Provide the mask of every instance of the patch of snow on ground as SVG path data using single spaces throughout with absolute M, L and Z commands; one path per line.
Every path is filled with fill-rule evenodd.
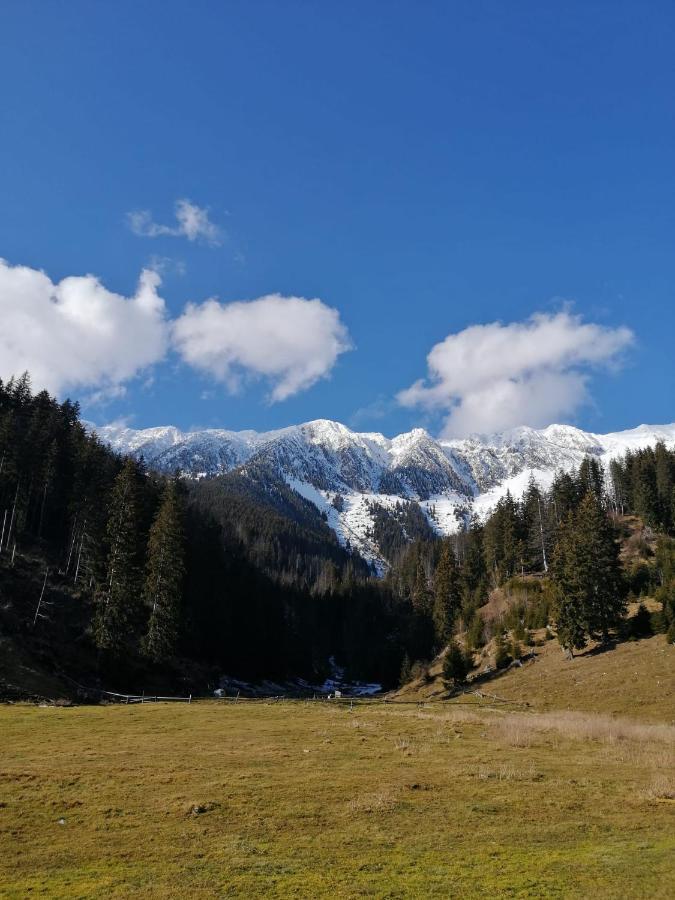
M 462 530 L 465 523 L 465 516 L 461 515 L 462 511 L 466 511 L 466 515 L 470 518 L 472 506 L 472 501 L 465 496 L 455 492 L 450 492 L 446 494 L 433 495 L 427 500 L 419 501 L 420 506 L 427 517 L 430 525 L 436 533 L 442 536 L 449 536 Z
M 336 690 L 342 694 L 343 698 L 371 696 L 383 691 L 380 683 L 369 683 L 357 681 L 352 682 L 345 679 L 345 669 L 336 663 L 335 658 L 331 656 L 328 661 L 331 674 L 321 685 L 313 684 L 302 678 L 298 678 L 282 683 L 265 680 L 258 683 L 251 683 L 227 676 L 221 676 L 220 685 L 213 693 L 215 698 L 235 697 L 239 694 L 246 696 L 276 696 L 304 694 L 308 695 L 312 693 L 324 695 L 334 694 Z
M 533 469 L 523 471 L 505 480 L 497 486 L 477 496 L 473 502 L 473 510 L 481 520 L 485 519 L 495 507 L 500 499 L 506 496 L 509 491 L 514 499 L 520 500 L 526 491 L 530 478 L 533 477 L 540 490 L 546 491 L 550 488 L 556 473 L 550 470 Z

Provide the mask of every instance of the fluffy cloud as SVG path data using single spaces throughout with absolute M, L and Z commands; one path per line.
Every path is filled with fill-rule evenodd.
M 164 360 L 172 346 L 187 364 L 211 375 L 235 392 L 246 377 L 265 377 L 271 382 L 271 401 L 280 401 L 306 389 L 330 372 L 340 354 L 351 347 L 349 335 L 337 311 L 319 300 L 272 295 L 248 302 L 188 304 L 179 318 L 170 322 L 158 290 L 161 279 L 155 270 L 143 270 L 136 293 L 128 298 L 107 290 L 93 275 L 68 277 L 55 284 L 44 272 L 22 266 L 12 266 L 0 258 L 0 377 L 5 379 L 29 370 L 36 390 L 45 388 L 56 395 L 74 389 L 91 391 L 87 402 L 104 402 L 124 395 L 124 383 L 149 367 Z
M 156 291 L 161 280 L 155 271 L 143 270 L 136 293 L 128 298 L 107 290 L 96 277 L 89 275 L 68 277 L 54 284 L 45 273 L 23 266 L 12 266 L 0 258 L 0 376 L 6 378 L 27 370 L 31 373 L 35 387 L 59 393 L 67 389 L 96 387 L 108 394 L 119 393 L 121 384 L 164 357 L 168 346 L 168 327 L 165 317 L 165 303 Z
M 251 301 L 222 304 L 213 299 L 198 305 L 190 304 L 173 326 L 173 343 L 184 361 L 224 382 L 231 392 L 236 392 L 244 377 L 265 377 L 272 383 L 271 402 L 279 401 L 309 387 L 330 372 L 340 354 L 351 347 L 348 333 L 337 312 L 317 299 L 286 297 L 274 294 Z
M 176 202 L 175 208 L 176 226 L 169 226 L 155 223 L 150 212 L 146 210 L 136 210 L 127 214 L 128 225 L 137 236 L 152 238 L 162 236 L 184 237 L 193 242 L 201 240 L 213 246 L 220 246 L 222 233 L 220 228 L 214 223 L 209 220 L 208 208 L 202 208 L 187 199 L 181 199 Z
M 428 355 L 428 379 L 418 381 L 398 395 L 399 402 L 407 406 L 417 406 L 447 411 L 443 435 L 448 437 L 496 431 L 523 424 L 537 427 L 571 415 L 588 399 L 588 379 L 593 368 L 619 365 L 620 354 L 633 340 L 632 332 L 625 327 L 613 328 L 583 322 L 580 316 L 562 312 L 555 314 L 537 313 L 527 320 L 504 325 L 499 322 L 468 327 L 434 346 Z

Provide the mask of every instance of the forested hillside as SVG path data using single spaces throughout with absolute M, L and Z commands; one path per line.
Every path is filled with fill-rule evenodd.
M 32 396 L 28 375 L 0 386 L 0 628 L 2 639 L 40 665 L 83 681 L 139 687 L 141 683 L 196 679 L 200 688 L 224 672 L 247 678 L 324 677 L 329 657 L 337 655 L 355 677 L 396 670 L 399 658 L 386 593 L 368 582 L 370 569 L 362 560 L 342 549 L 315 509 L 283 484 L 271 484 L 265 496 L 241 473 L 203 483 L 178 481 L 149 472 L 140 461 L 122 458 L 105 447 L 81 425 L 77 403 L 54 401 L 45 392 Z M 11 670 L 0 677 L 12 683 Z M 382 655 L 392 657 L 382 668 Z M 383 651 L 372 653 L 373 643 Z
M 0 674 L 2 692 L 20 694 L 23 686 L 10 661 L 20 657 L 28 666 L 90 684 L 121 687 L 185 684 L 204 691 L 224 673 L 252 680 L 302 676 L 316 683 L 327 674 L 331 656 L 353 677 L 391 685 L 450 643 L 448 682 L 461 681 L 472 662 L 468 654 L 494 639 L 500 665 L 519 654 L 532 629 L 550 625 L 570 654 L 592 640 L 664 631 L 675 638 L 675 453 L 659 445 L 613 462 L 608 473 L 590 457 L 574 473 L 560 473 L 546 492 L 531 481 L 523 498 L 504 497 L 487 519 L 450 538 L 438 539 L 415 502 L 373 511 L 379 542 L 387 547 L 394 564 L 383 580 L 356 554 L 340 545 L 318 509 L 272 473 L 251 472 L 244 466 L 220 477 L 197 480 L 172 478 L 149 471 L 142 462 L 115 454 L 81 425 L 78 404 L 31 392 L 28 375 L 0 385 L 0 638 L 4 651 Z M 500 589 L 518 592 L 519 579 L 528 581 L 520 600 L 494 616 L 485 614 Z M 627 624 L 625 615 L 628 598 L 653 597 L 657 607 Z M 626 529 L 628 516 L 638 517 L 639 528 Z
M 408 596 L 418 624 L 416 633 L 426 639 L 426 659 L 451 641 L 451 653 L 447 654 L 447 684 L 463 680 L 472 665 L 472 654 L 493 640 L 495 665 L 500 668 L 522 655 L 534 629 L 553 626 L 559 642 L 570 656 L 591 641 L 630 638 L 664 631 L 675 641 L 675 543 L 673 526 L 675 506 L 675 453 L 658 444 L 655 449 L 641 450 L 613 463 L 608 478 L 597 460 L 587 457 L 576 472 L 557 474 L 549 491 L 542 491 L 532 479 L 522 499 L 504 496 L 484 523 L 474 520 L 469 530 L 435 544 L 413 543 L 387 577 L 396 596 Z M 650 613 L 643 605 L 629 621 L 626 617 L 628 601 L 651 597 L 658 607 Z M 403 681 L 409 675 L 412 657 L 404 663 Z M 461 635 L 461 648 L 453 639 Z

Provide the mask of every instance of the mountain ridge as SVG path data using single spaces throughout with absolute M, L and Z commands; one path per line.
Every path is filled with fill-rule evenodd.
M 150 467 L 166 473 L 176 472 L 198 479 L 239 469 L 246 471 L 271 470 L 322 511 L 343 545 L 348 542 L 367 558 L 387 566 L 372 538 L 372 503 L 391 509 L 397 503 L 418 502 L 437 534 L 450 534 L 463 527 L 472 512 L 483 516 L 507 490 L 519 497 L 531 475 L 546 488 L 557 471 L 575 469 L 586 455 L 592 455 L 605 464 L 629 450 L 655 445 L 659 441 L 675 447 L 675 423 L 664 425 L 641 425 L 624 431 L 599 434 L 568 425 L 553 424 L 541 429 L 522 426 L 500 433 L 447 440 L 434 438 L 422 427 L 388 438 L 377 432 L 356 432 L 333 420 L 319 419 L 266 432 L 209 429 L 184 432 L 172 425 L 137 430 L 123 425 L 89 426 L 111 449 L 145 459 Z

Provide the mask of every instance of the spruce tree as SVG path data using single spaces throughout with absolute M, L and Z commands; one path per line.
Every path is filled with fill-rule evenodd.
M 424 615 L 428 615 L 431 611 L 432 604 L 432 600 L 424 565 L 424 561 L 420 558 L 418 558 L 415 581 L 412 594 L 412 604 L 415 611 Z
M 655 467 L 655 477 L 659 514 L 659 524 L 668 530 L 671 526 L 673 521 L 671 517 L 672 511 L 671 507 L 675 478 L 675 454 L 669 453 L 664 444 L 660 441 L 656 446 L 654 451 Z
M 503 634 L 500 629 L 495 636 L 494 648 L 495 662 L 495 667 L 498 669 L 506 668 L 510 662 L 510 658 L 506 648 Z
M 647 454 L 639 454 L 633 459 L 632 474 L 632 503 L 633 511 L 642 518 L 645 523 L 652 526 L 659 526 L 659 500 L 657 491 L 655 467 L 648 458 Z
M 613 528 L 595 494 L 589 491 L 582 501 L 576 513 L 569 514 L 562 527 L 554 556 L 553 575 L 556 592 L 556 622 L 559 640 L 562 646 L 571 652 L 584 647 L 589 637 L 607 639 L 610 630 L 618 625 L 625 610 L 625 584 L 619 560 L 619 550 Z
M 467 674 L 470 670 L 471 666 L 469 658 L 463 651 L 456 641 L 452 640 L 449 645 L 443 660 L 443 680 L 446 687 L 449 691 L 459 683 L 465 682 Z
M 140 539 L 139 534 L 136 465 L 129 459 L 115 480 L 112 491 L 106 532 L 108 547 L 108 553 L 104 583 L 100 585 L 97 594 L 97 610 L 94 622 L 94 635 L 97 646 L 113 655 L 120 655 L 128 642 L 130 625 L 132 624 L 140 593 L 140 584 L 138 564 Z
M 531 475 L 523 501 L 523 526 L 526 545 L 526 559 L 529 568 L 536 570 L 547 572 L 550 554 L 550 528 L 547 504 L 533 476 Z
M 453 627 L 461 606 L 460 574 L 450 540 L 445 539 L 439 561 L 434 574 L 433 591 L 434 595 L 433 606 L 433 617 L 435 634 L 439 647 L 447 643 L 452 633 Z
M 184 543 L 179 502 L 175 482 L 170 482 L 167 486 L 148 538 L 144 590 L 143 594 L 145 603 L 150 609 L 148 630 L 144 643 L 144 652 L 156 662 L 165 660 L 173 654 L 177 640 L 184 571 Z
M 618 514 L 624 514 L 628 498 L 628 489 L 625 469 L 618 460 L 614 459 L 610 463 L 609 469 L 610 473 L 610 499 L 615 512 Z
M 471 607 L 480 606 L 484 600 L 486 571 L 485 567 L 483 545 L 483 527 L 477 517 L 473 517 L 470 528 L 465 538 L 466 544 L 461 571 L 461 579 L 463 599 L 463 605 Z
M 602 502 L 604 494 L 604 473 L 602 465 L 598 460 L 587 455 L 582 461 L 577 474 L 577 478 L 579 497 L 583 498 L 589 491 L 593 493 L 598 501 Z
M 553 507 L 555 520 L 558 525 L 562 524 L 566 516 L 572 511 L 576 509 L 580 499 L 578 488 L 578 481 L 567 472 L 559 472 L 556 476 L 551 487 L 550 496 Z

